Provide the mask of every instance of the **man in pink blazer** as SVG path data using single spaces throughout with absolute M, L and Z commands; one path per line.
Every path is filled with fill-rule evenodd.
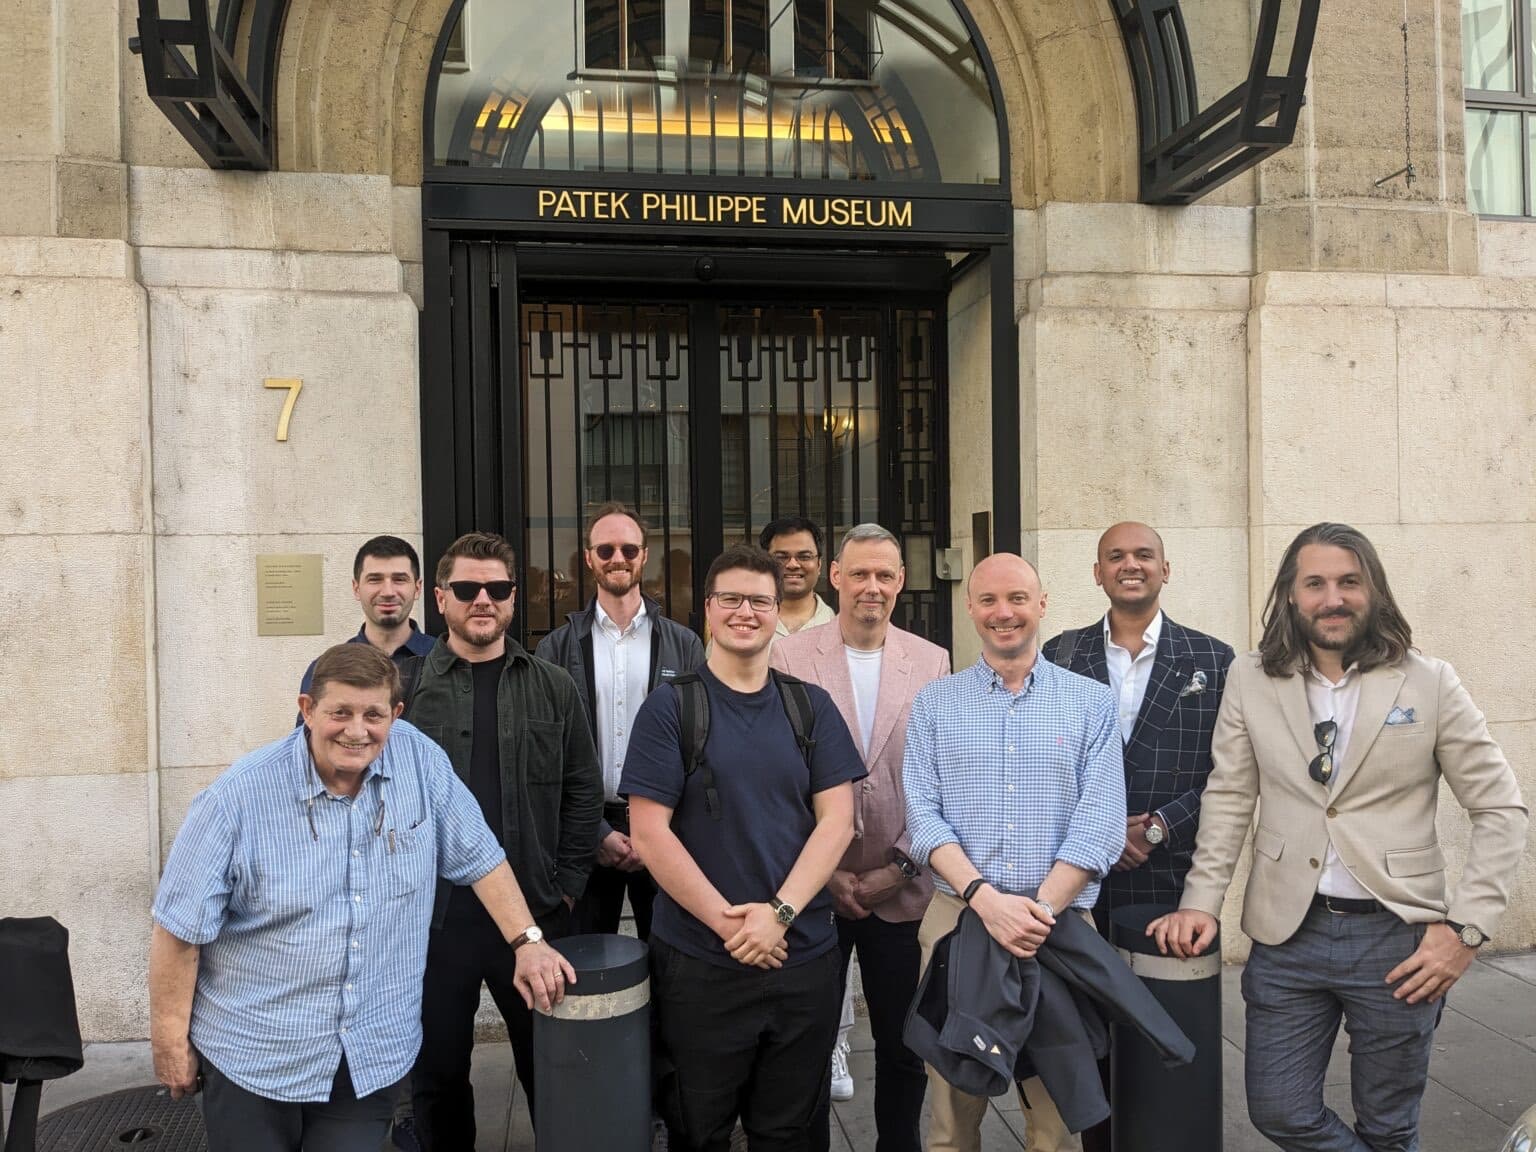
M 890 624 L 890 617 L 905 577 L 899 541 L 877 524 L 861 524 L 847 531 L 828 574 L 840 600 L 836 620 L 777 640 L 771 654 L 772 666 L 827 690 L 861 749 L 869 776 L 855 788 L 855 838 L 828 884 L 833 897 L 846 981 L 850 959 L 856 947 L 876 1051 L 875 1115 L 878 1134 L 876 1152 L 920 1152 L 920 1117 L 927 1078 L 922 1062 L 904 1046 L 901 1030 L 919 978 L 918 928 L 933 891 L 930 877 L 909 859 L 902 771 L 909 706 L 921 688 L 950 672 L 948 652 Z M 826 1148 L 828 1136 L 824 1115 L 812 1123 L 812 1147 Z

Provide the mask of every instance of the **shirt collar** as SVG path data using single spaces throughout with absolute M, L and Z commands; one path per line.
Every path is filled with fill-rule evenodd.
M 306 802 L 315 797 L 329 794 L 314 765 L 308 742 L 308 727 L 300 724 L 286 737 L 288 758 L 298 784 L 296 794 L 298 800 Z M 384 781 L 392 776 L 388 765 L 389 745 L 387 741 L 380 755 L 369 768 L 364 778 L 364 788 L 374 776 Z
M 1306 676 L 1314 682 L 1331 690 L 1345 687 L 1351 679 L 1359 674 L 1359 666 L 1357 662 L 1350 664 L 1345 670 L 1343 675 L 1337 683 L 1333 682 L 1311 665 L 1306 666 Z
M 600 601 L 594 599 L 595 617 L 599 627 L 606 628 L 610 626 L 622 636 L 639 628 L 647 613 L 643 597 L 640 605 L 630 624 L 629 628 L 625 630 L 619 630 L 617 625 L 605 611 Z
M 973 667 L 973 672 L 980 687 L 987 692 L 999 691 L 1007 694 L 1008 690 L 1000 674 L 990 666 L 983 654 Z M 1036 662 L 1017 695 L 1021 696 L 1029 693 L 1042 669 L 1042 664 L 1049 664 L 1037 653 Z
M 1149 649 L 1155 652 L 1163 627 L 1164 615 L 1160 608 L 1143 632 L 1142 638 Z M 1106 649 L 1113 645 L 1111 637 L 1110 618 L 1107 612 L 1102 621 L 1103 635 Z
M 410 634 L 405 642 L 399 646 L 390 654 L 393 659 L 403 652 L 419 655 L 424 655 L 431 650 L 433 640 L 421 633 L 414 619 L 408 619 Z M 348 642 L 366 644 L 370 642 L 366 636 L 366 622 Z

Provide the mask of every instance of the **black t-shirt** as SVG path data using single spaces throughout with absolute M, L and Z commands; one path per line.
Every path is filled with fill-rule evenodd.
M 488 826 L 500 842 L 504 836 L 497 713 L 497 691 L 506 660 L 503 655 L 490 660 L 471 664 L 473 687 L 473 703 L 470 763 L 468 785 L 477 801 Z M 479 900 L 468 886 L 453 889 L 448 910 L 451 919 L 489 919 Z
M 675 810 L 672 828 L 706 876 L 731 905 L 766 901 L 778 891 L 815 827 L 812 795 L 868 774 L 840 713 L 823 689 L 807 684 L 814 715 L 812 735 L 816 742 L 809 770 L 797 744 L 777 687 L 771 678 L 761 691 L 744 695 L 725 686 L 706 668 L 698 669 L 710 701 L 710 729 L 704 753 L 714 771 L 722 817 L 716 821 L 706 810 L 702 770 L 685 778 L 678 694 L 672 685 L 665 682 L 649 695 L 638 713 L 626 754 L 620 794 L 651 799 Z M 652 930 L 658 938 L 689 955 L 724 966 L 737 966 L 713 931 L 661 891 L 656 900 Z M 787 934 L 788 966 L 805 963 L 825 953 L 837 940 L 830 895 L 824 890 L 802 909 Z

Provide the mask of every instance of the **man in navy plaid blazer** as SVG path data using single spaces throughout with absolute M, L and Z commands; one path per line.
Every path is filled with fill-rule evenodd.
M 1178 625 L 1160 611 L 1160 594 L 1171 573 L 1160 535 L 1141 523 L 1118 523 L 1100 537 L 1093 576 L 1111 603 L 1101 622 L 1058 635 L 1041 650 L 1046 659 L 1109 686 L 1119 707 L 1127 787 L 1127 825 L 1125 851 L 1101 889 L 1098 913 L 1130 903 L 1155 903 L 1177 906 L 1192 859 L 1200 812 L 1200 797 L 1211 769 L 1212 735 L 1233 648 L 1207 635 Z

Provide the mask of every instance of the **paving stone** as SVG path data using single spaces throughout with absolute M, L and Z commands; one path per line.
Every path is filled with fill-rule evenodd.
M 1494 1032 L 1459 1012 L 1447 1011 L 1436 1033 L 1431 1064 L 1431 1078 L 1508 1126 L 1536 1100 L 1536 1059 L 1529 1048 Z
M 1536 987 L 1519 976 L 1501 968 L 1482 963 L 1474 963 L 1454 986 L 1448 998 L 1448 1007 L 1496 1033 L 1536 1050 Z M 1531 970 L 1536 977 L 1536 965 Z

